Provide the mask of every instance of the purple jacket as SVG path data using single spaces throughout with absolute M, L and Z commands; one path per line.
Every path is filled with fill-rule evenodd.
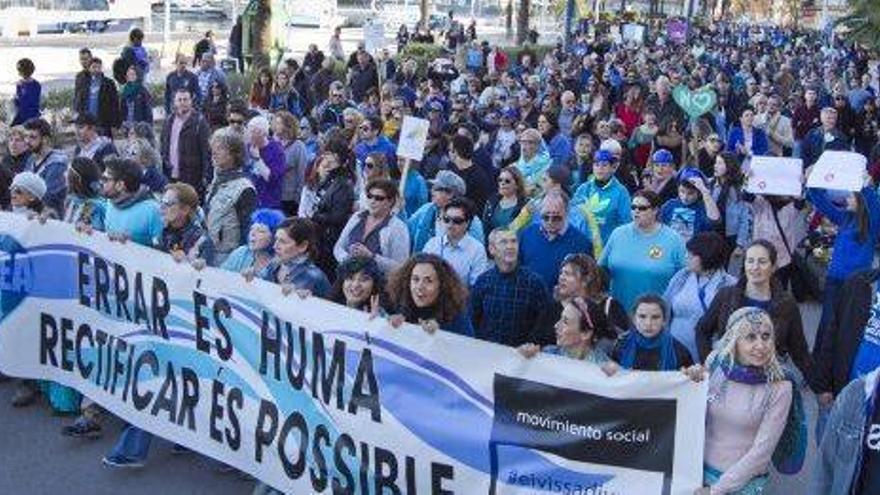
M 256 173 L 252 167 L 249 175 L 255 187 L 257 195 L 257 202 L 258 208 L 280 208 L 282 184 L 286 168 L 284 149 L 280 142 L 273 138 L 269 138 L 267 145 L 259 151 L 260 157 L 270 171 L 268 181 Z

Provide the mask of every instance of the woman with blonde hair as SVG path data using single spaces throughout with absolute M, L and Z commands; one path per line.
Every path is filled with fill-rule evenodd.
M 769 314 L 760 308 L 748 306 L 734 311 L 728 320 L 725 333 L 715 350 L 706 360 L 709 387 L 704 458 L 704 487 L 697 490 L 696 494 L 725 494 L 754 495 L 764 493 L 769 480 L 768 476 L 771 460 L 779 471 L 791 475 L 802 467 L 806 446 L 806 431 L 803 420 L 803 408 L 796 388 L 787 376 L 776 353 L 774 326 Z M 704 373 L 698 366 L 686 372 L 693 377 L 698 378 Z

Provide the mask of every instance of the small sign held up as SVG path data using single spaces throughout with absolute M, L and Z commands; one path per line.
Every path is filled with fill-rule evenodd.
M 750 193 L 764 195 L 791 196 L 798 197 L 802 196 L 802 183 L 803 167 L 801 159 L 770 156 L 753 156 L 750 163 L 750 173 L 746 190 Z
M 397 155 L 417 161 L 420 161 L 423 157 L 430 124 L 428 120 L 410 116 L 405 116 L 402 124 L 399 143 L 397 149 Z
M 865 156 L 859 153 L 842 151 L 824 151 L 814 165 L 807 181 L 807 187 L 846 191 L 859 191 L 863 188 L 865 180 L 864 175 L 866 170 L 867 160 Z

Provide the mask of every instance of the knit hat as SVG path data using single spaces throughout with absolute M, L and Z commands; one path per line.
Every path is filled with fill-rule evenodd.
M 28 192 L 41 201 L 46 193 L 47 187 L 44 180 L 36 174 L 31 172 L 22 172 L 15 176 L 10 186 L 10 190 L 17 188 Z
M 609 163 L 613 162 L 615 158 L 613 153 L 611 151 L 603 149 L 599 149 L 601 150 L 596 151 L 594 155 L 594 162 L 605 162 Z
M 432 187 L 446 189 L 452 192 L 456 195 L 461 196 L 465 195 L 466 191 L 466 184 L 463 179 L 453 172 L 448 170 L 440 170 L 433 180 L 429 181 Z

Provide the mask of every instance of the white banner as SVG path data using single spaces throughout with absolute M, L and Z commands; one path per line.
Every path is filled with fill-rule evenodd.
M 754 194 L 788 196 L 800 197 L 802 193 L 803 177 L 802 159 L 768 156 L 754 156 L 750 160 L 748 181 L 746 191 Z
M 681 373 L 623 373 L 609 379 L 595 366 L 546 354 L 527 361 L 513 349 L 442 332 L 430 336 L 414 325 L 393 330 L 386 321 L 315 298 L 283 297 L 278 285 L 260 281 L 245 283 L 238 274 L 177 264 L 168 256 L 137 245 L 109 242 L 103 234 L 81 235 L 68 225 L 51 221 L 44 226 L 4 212 L 0 218 L 0 370 L 11 375 L 51 380 L 73 387 L 132 424 L 245 471 L 288 493 L 357 493 L 511 494 L 516 493 L 690 494 L 701 485 L 707 385 L 690 383 Z
M 867 162 L 866 157 L 860 153 L 841 151 L 824 151 L 813 166 L 807 181 L 807 187 L 811 187 L 835 190 L 850 191 L 859 191 L 864 187 Z

